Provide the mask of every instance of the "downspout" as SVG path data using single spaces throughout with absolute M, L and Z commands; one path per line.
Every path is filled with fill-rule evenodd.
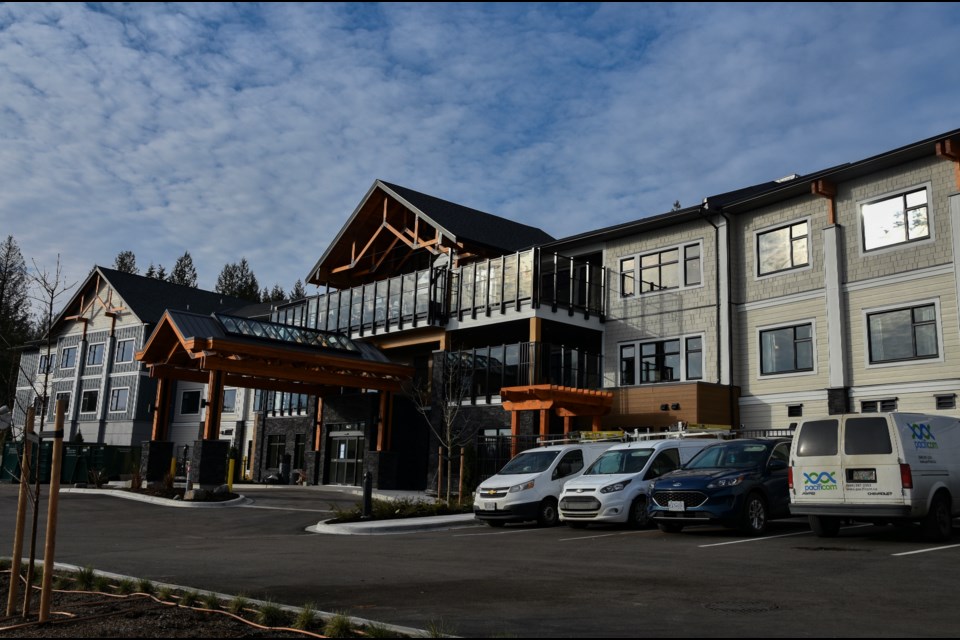
M 730 282 L 729 274 L 730 268 L 729 261 L 730 257 L 731 227 L 731 220 L 721 208 L 711 209 L 708 199 L 704 198 L 699 210 L 706 220 L 715 230 L 715 282 L 717 339 L 716 343 L 717 353 L 717 383 L 721 385 L 723 378 L 723 365 L 722 354 L 723 337 L 721 329 L 725 325 L 721 322 L 723 312 L 721 300 L 721 293 L 719 231 L 719 226 L 710 219 L 710 215 L 714 213 L 720 215 L 725 221 L 727 230 L 726 239 L 727 268 L 728 299 Z M 737 427 L 734 418 L 736 414 L 732 392 L 733 381 L 732 368 L 728 388 L 728 408 L 732 429 Z M 732 330 L 731 311 L 728 304 L 726 329 L 729 334 Z M 733 351 L 731 344 L 730 355 L 731 360 Z

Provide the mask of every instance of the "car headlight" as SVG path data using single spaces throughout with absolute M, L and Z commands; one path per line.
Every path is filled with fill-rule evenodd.
M 615 492 L 623 490 L 626 486 L 630 484 L 631 479 L 627 479 L 604 487 L 600 489 L 600 493 L 604 494 L 609 493 Z
M 514 493 L 512 492 L 517 492 L 530 489 L 534 487 L 535 481 L 531 479 L 530 481 L 510 487 L 509 492 Z
M 741 484 L 747 476 L 742 474 L 734 477 L 723 478 L 713 481 L 706 486 L 709 488 L 718 488 L 735 486 Z

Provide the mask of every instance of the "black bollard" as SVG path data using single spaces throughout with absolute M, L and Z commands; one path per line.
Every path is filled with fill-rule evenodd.
M 366 471 L 363 475 L 363 494 L 362 519 L 368 519 L 372 518 L 372 472 Z

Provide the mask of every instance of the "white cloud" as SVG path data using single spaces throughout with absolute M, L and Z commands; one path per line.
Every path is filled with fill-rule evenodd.
M 958 126 L 957 5 L 843 4 L 684 4 L 538 5 L 514 4 L 169 4 L 45 5 L 10 3 L 0 6 L 0 235 L 13 234 L 26 258 L 50 265 L 58 253 L 75 281 L 95 263 L 110 265 L 121 250 L 134 250 L 142 270 L 151 262 L 170 267 L 186 249 L 195 258 L 201 286 L 212 288 L 223 265 L 246 257 L 262 285 L 288 288 L 311 267 L 376 177 L 535 225 L 558 237 L 666 211 L 677 198 L 686 206 L 710 194 L 866 157 Z

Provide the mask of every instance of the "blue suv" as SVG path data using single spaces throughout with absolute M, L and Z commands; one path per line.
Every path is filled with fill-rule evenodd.
M 703 524 L 719 524 L 755 535 L 765 532 L 769 519 L 789 516 L 788 468 L 790 439 L 770 439 L 763 438 L 725 441 L 705 448 L 680 469 L 663 475 L 651 484 L 649 515 L 663 532 L 676 533 L 688 525 Z

